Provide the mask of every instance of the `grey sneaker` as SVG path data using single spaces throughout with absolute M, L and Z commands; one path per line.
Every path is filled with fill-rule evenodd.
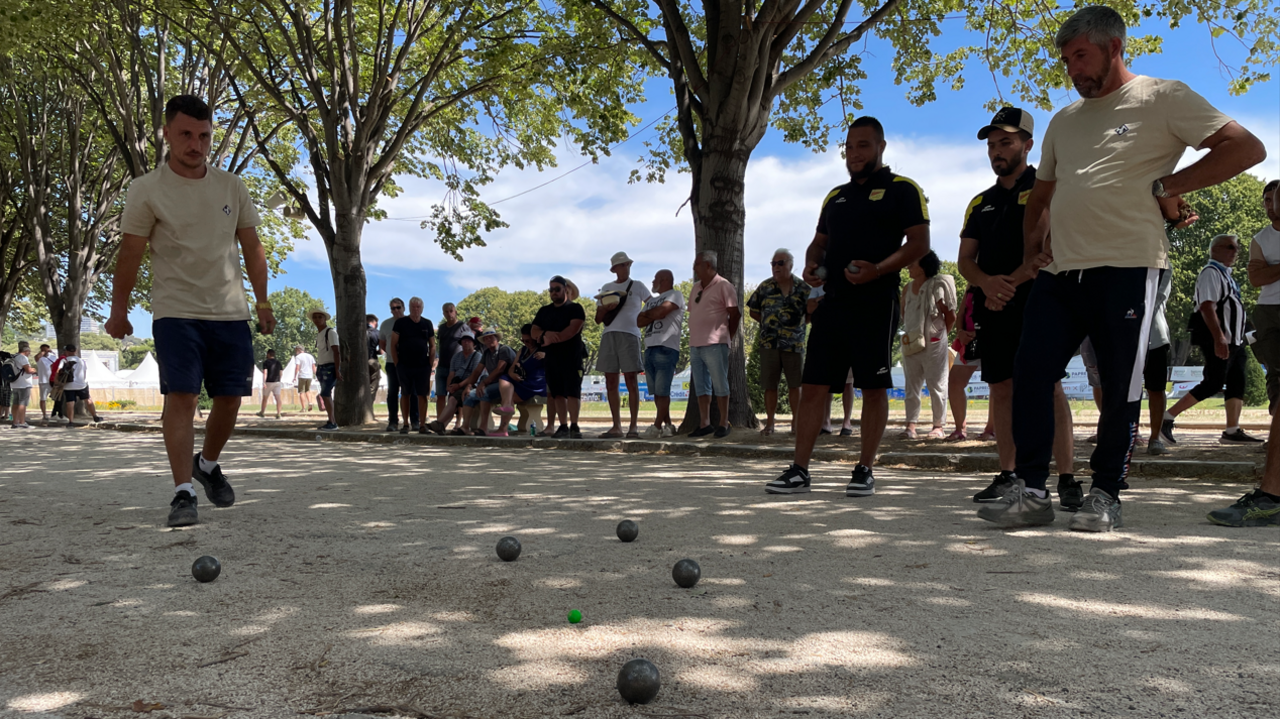
M 1014 481 L 1004 496 L 997 502 L 986 504 L 978 509 L 978 516 L 983 519 L 1004 528 L 1010 528 L 1051 524 L 1054 520 L 1053 502 L 1047 493 L 1043 499 L 1026 492 L 1024 480 L 1013 476 Z
M 213 472 L 205 472 L 201 470 L 199 460 L 200 454 L 196 453 L 193 458 L 192 477 L 204 487 L 207 497 L 215 506 L 223 508 L 232 506 L 235 501 L 235 494 L 233 490 L 222 471 L 220 465 L 214 467 Z
M 1120 501 L 1113 498 L 1104 491 L 1095 487 L 1085 496 L 1083 505 L 1080 510 L 1072 516 L 1068 525 L 1069 529 L 1080 531 L 1106 532 L 1123 526 Z
M 197 496 L 184 492 L 177 492 L 171 502 L 171 510 L 168 516 L 167 527 L 191 526 L 198 523 Z
M 1168 453 L 1168 448 L 1164 441 L 1160 439 L 1154 439 L 1149 442 L 1147 449 L 1147 453 L 1150 455 L 1163 455 Z

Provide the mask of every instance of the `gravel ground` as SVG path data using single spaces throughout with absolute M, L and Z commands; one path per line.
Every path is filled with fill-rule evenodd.
M 230 510 L 202 505 L 203 524 L 180 531 L 163 527 L 170 490 L 159 436 L 86 431 L 0 432 L 0 714 L 122 718 L 161 704 L 152 717 L 269 717 L 350 713 L 475 717 L 876 717 L 1275 716 L 1280 713 L 1277 600 L 1280 596 L 1280 533 L 1272 528 L 1233 530 L 1205 523 L 1206 509 L 1231 501 L 1248 487 L 1184 480 L 1137 480 L 1126 504 L 1126 529 L 1107 535 L 1069 533 L 1062 518 L 1051 528 L 1001 532 L 976 519 L 969 496 L 987 481 L 977 476 L 882 470 L 874 498 L 844 498 L 845 468 L 815 467 L 816 492 L 785 500 L 764 495 L 761 484 L 782 468 L 751 460 L 529 450 L 485 450 L 235 440 L 223 458 L 240 499 Z M 647 657 L 661 668 L 664 686 L 653 704 L 628 707 L 613 688 L 617 670 L 633 657 Z M 704 579 L 690 591 L 673 585 L 670 566 L 685 556 L 701 562 Z M 224 573 L 215 583 L 199 585 L 189 574 L 191 561 L 206 553 L 220 558 Z M 508 533 L 524 542 L 520 560 L 503 564 L 492 549 Z M 613 534 L 623 517 L 639 521 L 640 539 L 624 545 Z M 570 609 L 583 611 L 582 625 L 565 621 Z

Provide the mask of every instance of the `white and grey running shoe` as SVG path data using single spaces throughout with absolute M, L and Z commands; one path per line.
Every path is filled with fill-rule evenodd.
M 1047 493 L 1043 499 L 1026 492 L 1024 481 L 1015 475 L 1013 483 L 1003 497 L 997 502 L 985 504 L 978 511 L 978 516 L 1001 527 L 1008 528 L 1045 525 L 1050 524 L 1054 521 L 1053 501 Z
M 1104 491 L 1095 487 L 1085 496 L 1083 506 L 1072 516 L 1068 525 L 1069 529 L 1079 531 L 1106 532 L 1123 526 L 1120 501 L 1112 497 Z

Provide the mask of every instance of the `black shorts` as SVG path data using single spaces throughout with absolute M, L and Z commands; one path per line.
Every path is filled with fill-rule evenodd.
M 429 397 L 431 392 L 431 369 L 429 365 L 420 365 L 416 366 L 410 363 L 399 363 L 395 365 L 401 397 Z
M 87 388 L 76 390 L 64 389 L 61 398 L 63 404 L 71 402 L 86 401 L 90 400 L 89 390 Z
M 1144 371 L 1144 387 L 1148 393 L 1162 393 L 1166 391 L 1169 378 L 1169 371 L 1170 345 L 1165 345 L 1158 348 L 1149 350 L 1146 355 Z
M 1014 300 L 998 311 L 987 310 L 984 299 L 980 300 L 975 295 L 974 316 L 976 338 L 981 357 L 981 379 L 990 385 L 1013 379 L 1015 359 L 1021 340 L 1026 303 L 1030 293 L 1030 282 L 1019 288 Z
M 250 329 L 247 321 L 216 321 L 179 318 L 164 318 L 153 321 L 153 334 L 160 377 L 161 394 L 176 393 L 199 394 L 202 382 L 210 397 L 231 396 L 242 397 L 251 395 L 255 370 Z
M 803 384 L 844 387 L 851 369 L 853 373 L 853 387 L 865 390 L 892 388 L 891 363 L 892 347 L 897 338 L 899 319 L 899 304 L 896 292 L 836 304 L 825 298 L 814 313 L 803 374 Z
M 561 357 L 548 354 L 545 360 L 545 374 L 548 396 L 575 399 L 580 399 L 583 374 L 581 359 L 575 354 Z

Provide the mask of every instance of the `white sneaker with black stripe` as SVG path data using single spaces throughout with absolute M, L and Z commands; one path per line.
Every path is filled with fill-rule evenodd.
M 846 496 L 858 497 L 863 496 L 872 496 L 875 492 L 875 480 L 872 473 L 872 469 L 861 464 L 858 464 L 853 471 L 851 479 L 846 488 Z
M 804 493 L 810 492 L 810 477 L 807 469 L 792 464 L 783 474 L 766 485 L 766 492 L 772 494 L 781 494 Z

